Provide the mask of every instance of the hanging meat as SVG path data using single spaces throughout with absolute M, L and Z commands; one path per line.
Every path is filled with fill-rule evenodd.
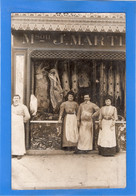
M 104 82 L 103 84 L 104 72 L 104 65 L 105 64 L 101 63 L 100 68 L 100 90 L 99 88 L 100 91 L 99 93 L 101 100 L 103 96 L 103 90 Z
M 108 71 L 108 85 L 109 83 L 108 90 L 108 94 L 113 97 L 114 97 L 114 74 L 112 66 L 112 64 L 111 64 Z
M 57 112 L 59 109 L 59 107 L 63 100 L 63 90 L 62 90 L 60 81 L 57 69 L 53 68 L 55 69 L 51 69 L 49 72 L 48 76 L 50 80 L 50 97 L 52 106 L 55 112 Z
M 119 67 L 117 64 L 116 68 L 115 81 L 115 100 L 116 106 L 120 105 L 122 98 L 121 89 L 120 76 L 121 76 Z
M 72 70 L 72 90 L 76 95 L 78 92 L 78 79 L 77 70 L 77 66 L 75 63 Z
M 49 87 L 48 72 L 46 71 L 46 67 L 43 67 L 43 63 L 39 64 L 41 65 L 35 66 L 35 73 L 36 71 L 35 80 L 35 96 L 37 97 L 38 105 L 38 109 L 43 109 L 48 111 L 49 107 L 50 100 L 49 99 Z
M 104 63 L 102 62 L 100 65 L 100 87 L 99 91 L 100 99 L 100 106 L 104 105 L 103 104 L 103 99 L 104 101 L 103 97 L 107 94 L 107 80 L 106 67 Z
M 65 62 L 63 66 L 62 82 L 63 90 L 64 98 L 70 90 L 70 84 L 69 83 L 68 70 L 69 72 L 68 67 L 68 63 Z
M 78 75 L 78 80 L 79 86 L 80 88 L 85 87 L 89 87 L 90 83 L 89 77 L 88 73 L 89 69 L 88 65 L 81 65 L 82 69 L 80 71 Z M 80 64 L 79 65 L 80 67 Z
M 30 111 L 33 117 L 34 116 L 35 116 L 37 112 L 37 98 L 32 94 L 31 93 L 30 100 Z
M 103 91 L 104 97 L 107 93 L 107 77 L 106 66 L 104 64 L 103 71 Z

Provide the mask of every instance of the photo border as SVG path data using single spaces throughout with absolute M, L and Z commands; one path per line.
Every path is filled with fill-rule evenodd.
M 0 35 L 1 46 L 0 59 L 1 59 L 0 64 L 0 120 L 0 178 L 0 195 L 68 195 L 136 195 L 136 188 L 135 184 L 136 180 L 136 131 L 135 133 L 136 125 L 136 89 L 136 56 L 135 58 L 136 50 L 136 2 L 132 1 L 57 1 L 35 0 L 1 0 L 1 6 L 0 15 L 1 13 L 0 24 L 1 28 Z M 126 188 L 94 189 L 65 189 L 43 190 L 11 190 L 11 13 L 20 13 L 18 12 L 26 13 L 45 12 L 49 12 L 53 13 L 58 12 L 70 12 L 85 13 L 89 12 L 96 13 L 126 13 L 126 110 L 127 128 L 126 126 L 127 134 L 127 143 L 126 178 Z

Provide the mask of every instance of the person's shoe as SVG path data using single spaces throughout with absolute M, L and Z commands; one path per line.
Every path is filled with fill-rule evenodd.
M 12 155 L 12 158 L 16 158 L 18 156 L 16 155 Z
M 19 160 L 24 156 L 20 155 L 16 157 L 18 158 L 17 159 Z
M 87 151 L 83 151 L 83 154 L 87 154 L 89 152 Z
M 73 153 L 76 154 L 82 154 L 84 152 L 81 150 L 77 150 Z

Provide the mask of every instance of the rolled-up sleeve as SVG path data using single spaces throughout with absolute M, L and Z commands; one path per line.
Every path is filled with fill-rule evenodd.
M 95 104 L 93 104 L 93 108 L 95 112 L 94 111 L 93 117 L 97 117 L 98 116 L 100 112 L 100 108 Z
M 63 102 L 60 106 L 60 109 L 59 118 L 61 118 L 63 114 L 65 108 L 65 104 Z

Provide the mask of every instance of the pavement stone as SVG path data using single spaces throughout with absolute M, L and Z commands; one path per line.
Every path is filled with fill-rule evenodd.
M 97 154 L 99 153 L 94 152 L 87 154 L 74 154 L 66 152 L 67 153 L 53 154 L 49 154 L 43 155 L 45 154 L 36 155 L 38 154 L 31 154 L 25 155 L 22 159 L 18 160 L 17 158 L 12 158 L 12 189 L 16 190 L 51 189 L 72 189 L 76 188 L 80 189 L 89 188 L 125 188 L 126 184 L 126 152 L 121 152 L 117 154 L 113 157 L 104 157 Z

